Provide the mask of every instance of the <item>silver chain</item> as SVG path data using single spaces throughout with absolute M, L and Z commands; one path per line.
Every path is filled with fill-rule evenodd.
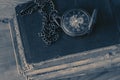
M 59 28 L 60 28 L 58 23 L 56 22 L 56 18 L 57 18 L 61 19 L 60 18 L 58 15 L 57 10 L 55 10 L 54 5 L 52 0 L 35 0 L 32 4 L 28 5 L 30 6 L 25 9 L 21 11 L 21 15 L 32 14 L 33 12 L 38 10 L 41 15 L 43 16 L 42 23 L 42 29 L 40 35 L 41 39 L 43 40 L 46 45 L 50 45 L 56 41 L 58 40 L 59 36 Z

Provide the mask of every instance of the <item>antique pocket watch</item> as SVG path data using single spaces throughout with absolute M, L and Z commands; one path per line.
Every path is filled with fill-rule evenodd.
M 72 37 L 81 36 L 82 36 L 91 32 L 92 31 L 92 27 L 96 20 L 97 13 L 97 9 L 94 9 L 92 13 L 92 15 L 91 15 L 86 11 L 82 9 L 72 9 L 65 12 L 64 13 L 62 16 L 59 16 L 59 13 L 55 8 L 54 4 L 52 0 L 43 0 L 45 1 L 40 0 L 36 0 L 34 1 L 28 4 L 30 5 L 28 6 L 24 9 L 20 11 L 20 13 L 22 16 L 27 14 L 31 14 L 36 11 L 38 10 L 39 12 L 43 17 L 42 23 L 41 38 L 46 44 L 46 45 L 50 45 L 51 44 L 57 40 L 58 40 L 60 32 L 59 31 L 60 28 L 68 35 Z
M 86 11 L 85 11 L 81 9 L 74 9 L 67 11 L 62 17 L 61 22 L 61 26 L 63 30 L 67 35 L 75 37 L 76 36 L 82 36 L 88 33 L 90 33 L 91 29 L 92 31 L 92 26 L 94 22 L 95 24 L 96 12 L 96 8 L 93 12 L 91 17 Z

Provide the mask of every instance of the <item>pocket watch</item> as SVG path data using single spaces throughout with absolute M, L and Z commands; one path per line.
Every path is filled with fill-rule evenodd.
M 59 31 L 60 27 L 62 29 L 64 33 L 65 33 L 69 36 L 74 37 L 82 36 L 88 34 L 92 31 L 93 24 L 95 23 L 97 14 L 97 9 L 94 9 L 92 13 L 92 15 L 91 15 L 86 11 L 83 9 L 72 9 L 67 11 L 61 16 L 60 16 L 58 11 L 55 8 L 54 4 L 52 0 L 43 0 L 45 1 L 40 0 L 36 0 L 29 3 L 29 6 L 24 9 L 20 11 L 20 15 L 26 15 L 31 14 L 36 11 L 40 11 L 39 12 L 43 17 L 42 26 L 41 35 L 41 39 L 46 43 L 44 44 L 49 45 L 53 43 L 58 40 L 60 32 Z
M 71 10 L 70 10 L 64 13 L 61 20 L 61 26 L 64 32 L 68 35 L 73 37 L 78 36 L 82 36 L 86 34 L 90 33 L 91 29 L 92 31 L 92 26 L 94 22 L 95 24 L 96 13 L 96 9 L 94 9 L 92 14 L 90 17 L 90 14 L 84 10 L 80 9 L 73 9 Z

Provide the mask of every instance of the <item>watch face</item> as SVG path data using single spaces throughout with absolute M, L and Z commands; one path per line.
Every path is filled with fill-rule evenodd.
M 90 17 L 87 12 L 86 12 L 82 10 L 76 9 L 72 9 L 74 10 L 67 11 L 62 17 L 61 27 L 62 27 L 65 33 L 71 36 L 81 36 L 85 34 L 89 31 L 89 27 L 88 27 L 90 19 Z

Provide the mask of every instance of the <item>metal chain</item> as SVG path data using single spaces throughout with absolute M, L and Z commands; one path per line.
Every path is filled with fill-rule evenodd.
M 58 22 L 57 23 L 56 18 L 58 18 L 58 14 L 56 9 L 55 11 L 54 5 L 52 0 L 34 0 L 33 2 L 29 4 L 30 5 L 19 13 L 22 15 L 24 15 L 31 14 L 36 11 L 38 10 L 41 15 L 43 16 L 42 23 L 42 27 L 41 34 L 40 35 L 42 39 L 46 45 L 50 45 L 56 41 L 58 40 L 59 36 L 59 26 L 60 26 Z
M 41 34 L 40 35 L 42 39 L 46 45 L 51 45 L 53 43 L 58 40 L 59 36 L 58 28 L 60 27 L 56 24 L 56 23 L 54 19 L 57 18 L 58 14 L 57 16 L 57 11 L 55 10 L 54 5 L 52 1 L 53 0 L 46 0 L 44 3 L 44 7 L 43 7 L 41 12 L 39 13 L 41 13 L 43 17 L 42 22 L 42 27 Z M 39 1 L 41 0 L 38 0 L 34 1 L 38 3 L 36 4 L 40 6 L 39 2 L 40 3 Z
M 41 15 L 43 15 L 42 23 L 42 27 L 41 34 L 40 35 L 42 39 L 45 43 L 47 45 L 49 45 L 56 41 L 59 37 L 59 33 L 57 29 L 59 28 L 55 23 L 55 22 L 51 20 L 50 22 L 48 19 L 49 18 L 45 16 L 49 16 L 45 14 L 45 13 Z

